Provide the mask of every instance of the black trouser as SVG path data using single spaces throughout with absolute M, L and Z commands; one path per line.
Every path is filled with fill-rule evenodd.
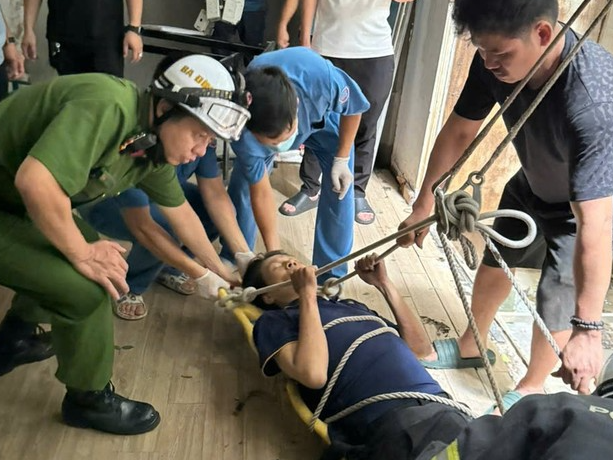
M 406 403 L 392 410 L 373 422 L 360 435 L 361 445 L 344 444 L 334 437 L 331 432 L 332 445 L 320 460 L 337 460 L 341 458 L 348 460 L 371 460 L 394 459 L 410 460 L 415 458 L 432 443 L 440 443 L 446 445 L 452 442 L 470 422 L 471 418 L 454 408 L 443 404 L 421 400 L 407 400 Z
M 371 175 L 375 156 L 375 149 L 377 129 L 377 124 L 391 90 L 394 68 L 394 55 L 376 58 L 356 59 L 327 58 L 337 67 L 344 71 L 359 85 L 370 104 L 370 108 L 367 112 L 363 113 L 355 140 L 354 189 L 356 198 L 365 196 L 365 191 Z M 302 191 L 310 196 L 315 196 L 319 191 L 321 170 L 318 162 L 314 155 L 306 150 L 300 169 L 300 176 L 303 183 Z
M 88 45 L 76 44 L 49 40 L 49 57 L 51 66 L 56 69 L 59 75 L 65 75 L 97 72 L 110 74 L 119 77 L 123 77 L 124 69 L 123 46 L 123 36 L 107 42 Z
M 6 62 L 3 62 L 0 66 L 0 101 L 8 95 L 8 80 Z

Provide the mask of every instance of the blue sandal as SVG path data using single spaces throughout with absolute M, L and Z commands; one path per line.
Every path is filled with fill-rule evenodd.
M 438 360 L 432 361 L 419 360 L 425 368 L 436 369 L 452 369 L 475 368 L 481 368 L 485 366 L 481 357 L 466 358 L 462 358 L 460 354 L 460 350 L 456 339 L 435 340 L 433 344 L 438 356 Z M 489 362 L 493 365 L 496 361 L 496 354 L 488 348 L 487 353 Z
M 512 390 L 514 391 L 509 391 L 505 393 L 502 397 L 503 406 L 505 412 L 507 411 L 522 398 L 525 396 L 518 391 Z M 494 404 L 486 411 L 484 415 L 490 415 L 498 408 L 497 404 Z

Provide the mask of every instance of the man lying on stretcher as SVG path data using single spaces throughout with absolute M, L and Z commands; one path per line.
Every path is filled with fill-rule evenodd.
M 352 300 L 328 300 L 317 296 L 317 285 L 314 267 L 304 265 L 291 256 L 280 252 L 272 252 L 255 259 L 249 266 L 244 276 L 243 286 L 259 288 L 291 279 L 292 285 L 260 296 L 251 303 L 267 311 L 255 323 L 253 336 L 264 374 L 271 377 L 281 371 L 299 383 L 302 397 L 313 412 L 322 396 L 326 383 L 353 342 L 364 334 L 388 326 L 395 328 L 399 335 L 389 330 L 367 340 L 357 347 L 340 374 L 320 417 L 323 421 L 346 408 L 371 396 L 395 392 L 418 392 L 449 397 L 418 361 L 433 352 L 431 344 L 419 320 L 412 312 L 388 277 L 384 262 L 376 263 L 376 254 L 357 261 L 356 268 L 361 279 L 379 290 L 385 298 L 395 318 L 397 326 L 383 319 L 365 305 Z M 406 407 L 429 404 L 417 399 L 399 399 L 371 404 L 329 425 L 329 435 L 334 445 L 346 444 L 356 446 L 363 444 L 369 434 L 392 413 Z M 362 319 L 331 326 L 325 333 L 323 326 L 337 319 L 358 316 Z M 456 436 L 446 437 L 442 431 L 440 441 L 450 441 Z M 446 410 L 442 404 L 431 403 Z
M 415 399 L 401 399 L 374 403 L 328 425 L 332 446 L 323 456 L 326 460 L 345 458 L 349 460 L 412 459 L 424 460 L 453 458 L 470 459 L 553 459 L 606 458 L 600 455 L 613 449 L 613 400 L 562 393 L 555 395 L 536 395 L 524 398 L 503 417 L 485 416 L 473 421 L 457 409 L 438 403 Z M 348 348 L 364 334 L 384 327 L 377 314 L 362 304 L 351 300 L 327 300 L 318 296 L 314 269 L 281 252 L 273 252 L 259 257 L 250 264 L 244 276 L 243 286 L 259 288 L 291 279 L 293 285 L 259 296 L 252 303 L 266 311 L 255 324 L 253 336 L 264 375 L 271 376 L 281 371 L 299 383 L 302 397 L 312 411 L 317 407 L 328 382 Z M 357 347 L 342 370 L 320 417 L 325 420 L 352 405 L 374 395 L 395 392 L 419 392 L 448 397 L 417 360 L 432 352 L 430 343 L 422 327 L 387 276 L 384 262 L 375 263 L 376 254 L 357 261 L 356 268 L 361 279 L 379 290 L 385 297 L 396 319 L 399 337 L 390 331 L 374 336 Z M 600 394 L 613 393 L 613 360 L 599 388 Z M 343 322 L 324 330 L 324 326 L 335 319 L 362 316 L 358 321 Z M 590 443 L 577 442 L 589 437 Z

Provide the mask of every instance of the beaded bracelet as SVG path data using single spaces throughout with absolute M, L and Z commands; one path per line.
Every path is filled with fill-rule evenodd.
M 600 331 L 604 330 L 604 321 L 586 321 L 576 316 L 571 316 L 570 321 L 571 325 L 579 329 L 589 330 Z

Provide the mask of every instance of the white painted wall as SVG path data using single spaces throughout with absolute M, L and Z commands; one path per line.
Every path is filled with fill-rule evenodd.
M 447 0 L 431 0 L 416 2 L 416 17 L 402 88 L 402 93 L 395 128 L 395 137 L 392 155 L 392 168 L 402 174 L 414 191 L 420 185 L 434 140 L 441 126 L 448 85 L 448 80 L 453 62 L 455 39 L 450 17 L 452 4 Z

